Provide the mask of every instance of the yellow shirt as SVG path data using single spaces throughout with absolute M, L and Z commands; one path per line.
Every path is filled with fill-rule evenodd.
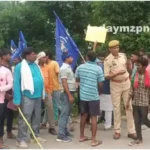
M 47 65 L 48 67 L 48 72 L 50 73 L 53 86 L 51 87 L 53 87 L 53 91 L 55 91 L 60 90 L 59 77 L 58 79 L 59 71 L 59 65 L 56 61 L 50 60 Z
M 119 75 L 116 77 L 112 79 L 119 80 L 123 80 L 129 77 L 129 72 L 128 74 L 126 63 L 127 65 L 127 59 L 125 54 L 123 53 L 119 53 L 118 57 L 115 57 L 111 54 L 108 55 L 110 56 L 107 56 L 104 62 L 104 70 L 105 76 L 109 75 L 111 72 L 114 73 L 120 70 L 126 71 L 126 73 L 122 75 Z

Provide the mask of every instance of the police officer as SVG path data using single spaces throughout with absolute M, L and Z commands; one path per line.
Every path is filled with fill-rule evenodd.
M 109 49 L 110 53 L 106 58 L 104 62 L 104 71 L 106 79 L 110 79 L 110 88 L 113 106 L 114 114 L 114 128 L 115 130 L 114 139 L 119 139 L 121 135 L 121 112 L 120 108 L 121 104 L 121 100 L 123 100 L 125 106 L 128 99 L 129 92 L 130 86 L 129 74 L 127 70 L 128 70 L 127 65 L 127 59 L 125 54 L 123 53 L 119 53 L 119 41 L 115 40 L 109 42 Z M 131 138 L 135 139 L 136 137 L 135 127 L 133 118 L 132 107 L 129 108 L 131 108 L 130 110 L 126 110 L 127 121 L 128 137 Z

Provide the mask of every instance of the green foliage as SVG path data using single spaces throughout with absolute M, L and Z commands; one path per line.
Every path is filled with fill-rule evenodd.
M 74 2 L 70 1 L 62 2 L 55 2 L 51 1 L 43 2 L 26 2 L 22 3 L 18 2 L 4 2 L 0 1 L 0 47 L 9 47 L 10 41 L 12 38 L 17 44 L 18 38 L 18 34 L 20 30 L 24 33 L 28 45 L 36 47 L 38 51 L 42 49 L 48 48 L 55 53 L 55 17 L 53 13 L 54 9 L 71 35 L 75 41 L 83 55 L 87 52 L 88 48 L 88 42 L 85 41 L 85 31 L 88 24 L 98 26 L 105 24 L 107 26 L 150 26 L 150 15 L 149 11 L 150 7 L 150 3 L 145 1 L 141 2 L 78 2 Z M 136 50 L 142 47 L 149 51 L 150 51 L 149 44 L 150 46 L 150 32 L 142 32 L 138 34 L 134 33 L 119 33 L 115 34 L 111 33 L 108 33 L 106 43 L 99 46 L 97 50 L 99 51 L 103 50 L 107 50 L 107 45 L 110 40 L 115 39 L 119 40 L 121 44 L 121 48 L 130 53 L 131 51 Z
M 146 26 L 150 25 L 149 17 L 150 13 L 149 14 L 150 3 L 146 2 L 95 2 L 92 4 L 93 12 L 93 24 L 91 25 L 101 25 L 105 24 L 107 26 Z M 107 39 L 105 46 L 109 40 L 115 39 L 119 40 L 121 43 L 121 48 L 128 52 L 130 52 L 136 50 L 137 50 L 142 47 L 143 48 L 149 51 L 150 50 L 149 47 L 150 43 L 149 39 L 150 37 L 150 33 L 148 32 L 142 32 L 138 34 L 134 33 L 119 33 L 115 34 L 109 33 L 108 32 Z

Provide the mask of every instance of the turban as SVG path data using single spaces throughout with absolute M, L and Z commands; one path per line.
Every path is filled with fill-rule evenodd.
M 37 58 L 35 62 L 36 62 L 37 65 L 39 63 L 39 59 L 46 56 L 46 53 L 44 52 L 40 52 L 37 56 Z

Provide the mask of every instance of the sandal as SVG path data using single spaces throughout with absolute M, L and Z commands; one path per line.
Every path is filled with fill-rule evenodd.
M 12 130 L 18 130 L 18 128 L 16 127 L 12 127 Z
M 95 147 L 102 144 L 102 141 L 96 141 L 96 142 L 91 144 L 92 147 Z
M 47 129 L 47 126 L 45 124 L 41 124 L 40 129 Z
M 7 134 L 7 138 L 10 139 L 16 139 L 16 136 L 15 135 L 11 133 L 12 134 Z
M 129 144 L 129 146 L 131 146 L 138 145 L 142 143 L 142 141 L 138 140 L 133 140 L 135 141 L 131 141 Z
M 113 137 L 115 140 L 120 139 L 121 134 L 116 132 L 115 133 Z
M 10 148 L 6 145 L 2 143 L 0 143 L 0 149 L 8 149 Z
M 83 142 L 91 140 L 91 138 L 85 136 L 84 138 L 79 140 L 79 142 Z

